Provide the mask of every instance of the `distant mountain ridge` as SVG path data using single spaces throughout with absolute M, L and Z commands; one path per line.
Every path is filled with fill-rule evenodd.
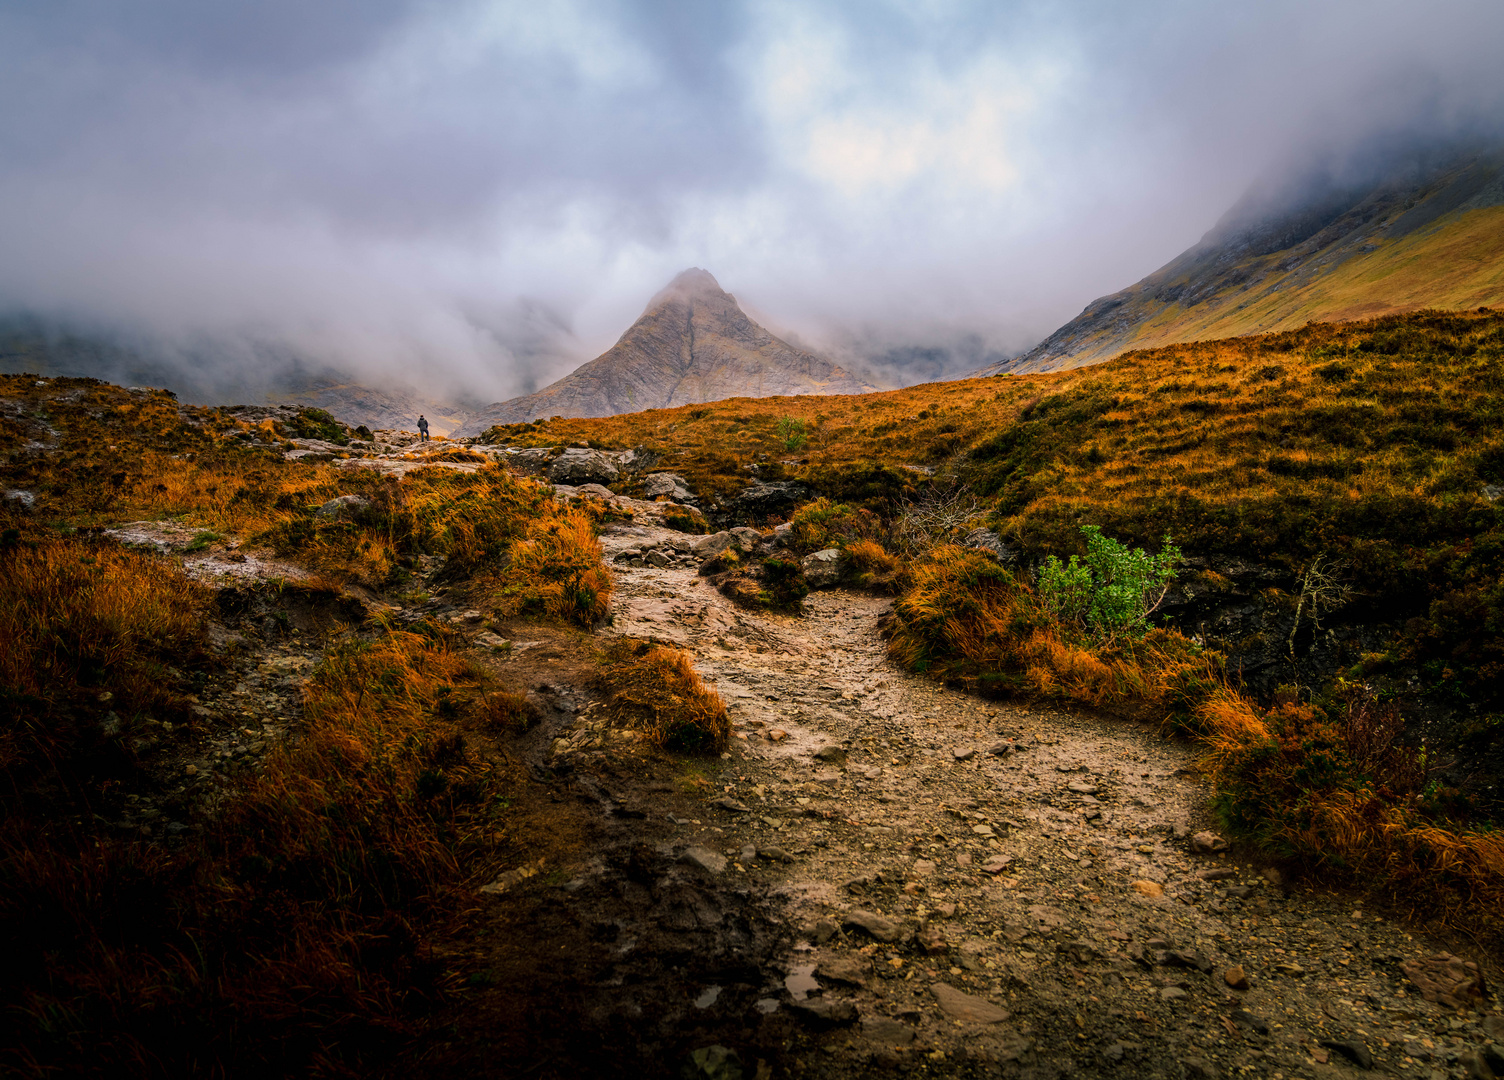
M 708 271 L 694 267 L 679 274 L 649 302 L 643 314 L 608 351 L 536 393 L 489 405 L 467 420 L 460 433 L 477 434 L 492 425 L 530 421 L 546 416 L 597 417 L 744 396 L 859 394 L 879 389 L 835 364 L 781 340 L 748 317 Z
M 464 420 L 464 407 L 402 386 L 367 387 L 341 373 L 323 368 L 311 370 L 290 357 L 274 358 L 264 366 L 246 365 L 239 370 L 221 368 L 206 373 L 181 360 L 174 361 L 114 343 L 106 338 L 71 331 L 37 318 L 18 316 L 0 320 L 0 372 L 16 373 L 28 371 L 47 376 L 90 377 L 117 384 L 167 388 L 188 404 L 290 404 L 323 409 L 350 426 L 415 430 L 417 416 L 425 414 L 435 435 L 449 434 Z
M 1275 203 L 1250 197 L 1237 204 L 1198 244 L 1129 288 L 1094 301 L 1077 316 L 1022 356 L 987 366 L 975 374 L 1060 370 L 1100 362 L 1128 350 L 1294 328 L 1311 321 L 1344 321 L 1433 307 L 1460 309 L 1504 305 L 1504 150 L 1459 153 L 1433 162 L 1401 161 L 1377 179 L 1358 184 L 1321 183 Z

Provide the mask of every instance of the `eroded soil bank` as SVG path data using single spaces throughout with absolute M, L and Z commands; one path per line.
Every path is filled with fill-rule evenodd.
M 844 1077 L 888 1074 L 1329 1077 L 1376 1071 L 1417 1078 L 1504 1075 L 1504 1022 L 1492 984 L 1494 958 L 1425 934 L 1355 900 L 1216 849 L 1193 747 L 1141 726 L 1082 713 L 988 704 L 903 673 L 889 663 L 877 628 L 887 601 L 841 590 L 811 595 L 804 619 L 738 610 L 697 576 L 690 537 L 645 524 L 620 524 L 602 539 L 620 583 L 612 632 L 685 647 L 728 702 L 738 737 L 722 760 L 681 763 L 654 753 L 607 724 L 565 642 L 554 651 L 561 675 L 551 680 L 546 650 L 524 650 L 491 660 L 505 677 L 529 680 L 545 718 L 521 747 L 541 785 L 521 812 L 538 826 L 537 849 L 481 896 L 470 989 L 399 1071 L 423 1075 L 575 1076 L 606 1070 L 625 1075 Z

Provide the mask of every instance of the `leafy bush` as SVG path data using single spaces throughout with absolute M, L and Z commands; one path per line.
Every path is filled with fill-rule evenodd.
M 808 441 L 808 435 L 806 422 L 800 418 L 786 416 L 779 421 L 776 429 L 777 435 L 782 444 L 784 450 L 788 452 L 796 452 L 804 448 Z
M 880 522 L 877 516 L 868 511 L 822 497 L 800 507 L 790 521 L 791 528 L 785 541 L 786 545 L 797 554 L 802 555 L 835 547 L 843 547 L 860 540 L 874 537 L 880 532 Z
M 1066 564 L 1050 555 L 1038 570 L 1038 595 L 1046 610 L 1060 623 L 1074 626 L 1090 640 L 1107 643 L 1121 637 L 1139 641 L 1148 629 L 1150 616 L 1162 602 L 1182 555 L 1166 538 L 1161 552 L 1153 556 L 1103 535 L 1098 525 L 1081 526 L 1087 545 L 1085 561 L 1073 553 Z

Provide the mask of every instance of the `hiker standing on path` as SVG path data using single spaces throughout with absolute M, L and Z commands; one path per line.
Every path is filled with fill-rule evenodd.
M 417 424 L 420 435 L 420 441 L 425 442 L 429 441 L 429 424 L 424 416 L 420 413 Z

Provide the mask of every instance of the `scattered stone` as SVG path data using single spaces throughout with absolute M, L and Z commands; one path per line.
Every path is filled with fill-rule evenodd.
M 880 942 L 893 943 L 899 939 L 902 929 L 901 924 L 894 920 L 878 914 L 861 910 L 852 910 L 846 914 L 843 923 L 845 929 L 860 929 Z
M 1013 860 L 1011 856 L 998 856 L 988 860 L 980 869 L 989 874 L 996 875 L 1000 873 L 1010 865 Z
M 1249 982 L 1243 968 L 1239 965 L 1233 965 L 1224 971 L 1224 981 L 1232 989 L 1243 991 L 1249 989 Z
M 843 778 L 841 772 L 831 771 L 825 771 L 816 774 L 813 779 L 813 782 L 824 786 L 833 787 L 838 786 Z
M 1464 1070 L 1468 1080 L 1496 1080 L 1499 1074 L 1493 1067 L 1484 1051 L 1475 1048 L 1464 1051 L 1458 1059 L 1458 1063 Z
M 830 981 L 858 987 L 865 987 L 867 978 L 871 975 L 871 960 L 863 954 L 858 953 L 837 956 L 822 960 L 816 968 L 817 975 Z
M 490 631 L 483 631 L 475 637 L 475 645 L 496 650 L 506 650 L 512 648 L 512 642 Z
M 735 800 L 728 797 L 724 797 L 714 801 L 711 805 L 729 812 L 745 814 L 751 812 L 750 808 L 743 804 Z
M 808 932 L 810 938 L 817 944 L 823 945 L 831 940 L 838 933 L 840 928 L 833 920 L 826 918 L 820 918 L 813 923 Z
M 1477 964 L 1445 952 L 1405 961 L 1399 967 L 1427 1000 L 1451 1008 L 1472 1008 L 1482 1001 L 1484 990 L 1484 981 Z
M 190 777 L 196 776 L 199 770 L 196 764 L 187 764 L 184 768 L 184 774 Z
M 1228 846 L 1228 842 L 1216 834 L 1209 831 L 1201 831 L 1190 835 L 1190 851 L 1195 854 L 1208 854 L 1225 850 Z
M 1008 742 L 999 742 L 989 747 L 987 753 L 992 756 L 1002 757 L 1014 749 L 1013 744 Z
M 1164 886 L 1156 882 L 1145 880 L 1139 880 L 1131 883 L 1129 888 L 1148 898 L 1161 898 L 1164 894 Z
M 534 863 L 530 863 L 503 873 L 494 881 L 478 889 L 480 893 L 486 895 L 499 895 L 523 881 L 534 876 L 541 871 L 543 863 L 541 859 Z
M 842 553 L 837 549 L 832 548 L 816 552 L 804 557 L 800 564 L 807 585 L 812 589 L 832 588 L 839 584 L 842 576 Z
M 819 999 L 794 1002 L 790 1007 L 792 1012 L 807 1024 L 820 1030 L 849 1025 L 857 1021 L 858 1013 L 854 1004 L 848 1001 L 834 1001 L 823 998 Z
M 1246 899 L 1253 891 L 1252 887 L 1247 885 L 1235 885 L 1226 887 L 1225 892 L 1228 897 L 1232 899 Z
M 952 902 L 942 902 L 935 905 L 934 914 L 938 917 L 948 919 L 955 917 L 957 909 L 957 905 Z
M 1187 997 L 1187 991 L 1177 986 L 1169 986 L 1162 989 L 1159 995 L 1162 1000 L 1167 1001 L 1173 1001 Z
M 1267 1021 L 1255 1014 L 1245 1009 L 1239 1008 L 1232 1013 L 1232 1019 L 1238 1023 L 1262 1035 L 1268 1035 L 1271 1029 Z
M 764 860 L 786 863 L 791 863 L 795 861 L 793 856 L 780 847 L 770 846 L 757 849 L 757 857 Z
M 897 1048 L 911 1046 L 916 1036 L 915 1028 L 888 1017 L 874 1017 L 862 1021 L 861 1033 L 865 1039 L 883 1045 Z
M 817 750 L 813 756 L 818 760 L 832 764 L 844 764 L 847 759 L 847 752 L 840 747 L 832 744 L 824 746 Z
M 948 952 L 950 947 L 943 934 L 938 928 L 929 927 L 923 930 L 916 936 L 916 941 L 926 953 L 934 955 Z
M 1372 1054 L 1362 1042 L 1356 1039 L 1339 1040 L 1333 1039 L 1322 1039 L 1318 1045 L 1329 1050 L 1335 1051 L 1341 1054 L 1353 1063 L 1364 1069 L 1372 1069 L 1374 1064 Z
M 1190 1057 L 1182 1059 L 1180 1063 L 1187 1080 L 1217 1080 L 1220 1074 L 1215 1066 L 1201 1058 Z
M 691 845 L 680 856 L 679 862 L 694 866 L 709 873 L 716 874 L 722 873 L 726 868 L 728 860 L 725 856 L 699 845 Z
M 789 734 L 786 730 L 779 728 L 773 728 L 764 733 L 764 738 L 768 741 L 778 743 L 788 739 Z
M 1068 789 L 1072 792 L 1085 795 L 1096 795 L 1099 790 L 1097 786 L 1081 781 L 1073 781 L 1067 785 Z
M 936 982 L 930 988 L 942 1011 L 952 1018 L 966 1023 L 991 1024 L 1008 1020 L 1011 1014 L 986 999 L 965 993 L 947 984 Z
M 1196 876 L 1201 880 L 1211 882 L 1231 879 L 1236 876 L 1236 871 L 1230 868 L 1212 868 L 1199 871 Z
M 963 762 L 968 761 L 974 758 L 977 751 L 973 748 L 958 748 L 952 749 L 952 755 L 957 762 Z
M 1482 1018 L 1481 1025 L 1486 1036 L 1498 1043 L 1504 1043 L 1504 1015 L 1492 1014 Z
M 980 824 L 972 826 L 972 832 L 977 835 L 983 837 L 991 837 L 995 835 L 993 828 L 987 824 Z

